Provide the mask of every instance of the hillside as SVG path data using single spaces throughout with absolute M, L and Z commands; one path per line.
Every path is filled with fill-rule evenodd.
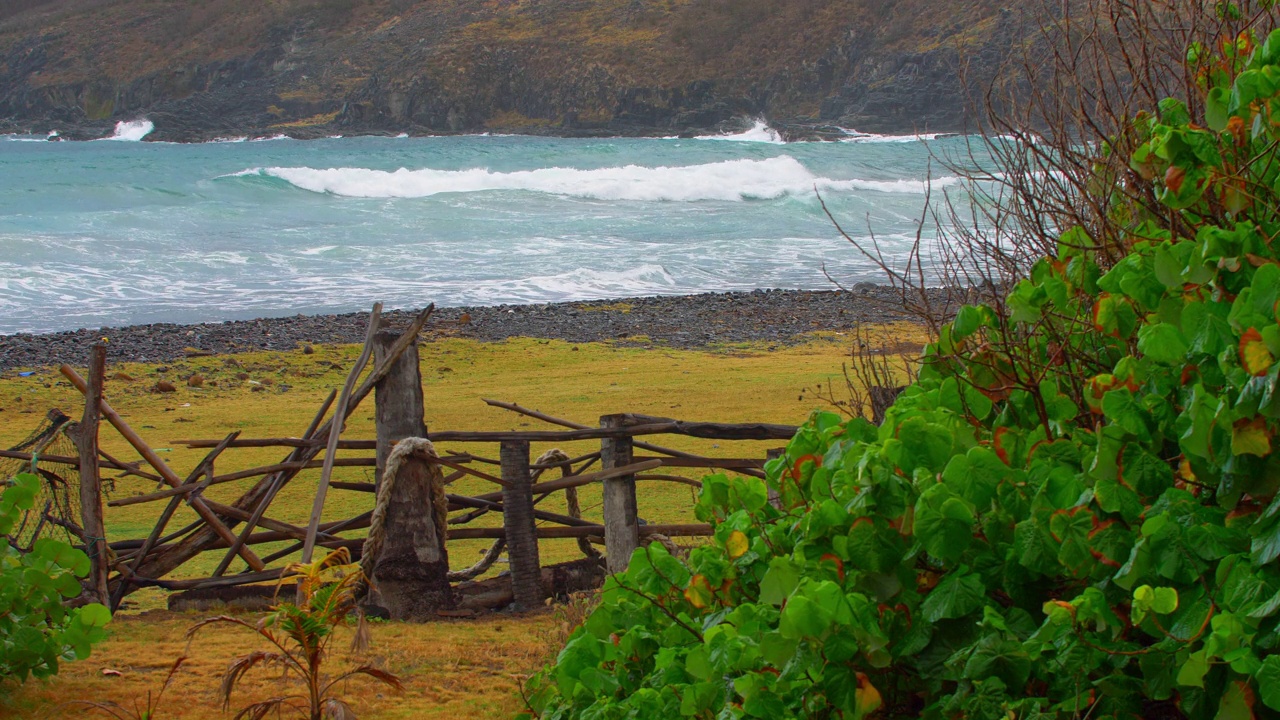
M 762 116 L 777 124 L 834 124 L 868 131 L 955 130 L 963 123 L 961 66 L 980 79 L 998 64 L 1015 33 L 1013 14 L 992 0 L 435 0 L 129 0 L 13 0 L 0 8 L 0 130 L 50 130 L 93 137 L 109 131 L 116 121 L 146 115 L 158 126 L 151 139 L 197 139 L 221 135 L 282 132 L 302 136 L 344 132 L 453 132 L 499 130 L 564 134 L 652 134 L 706 130 L 743 117 Z

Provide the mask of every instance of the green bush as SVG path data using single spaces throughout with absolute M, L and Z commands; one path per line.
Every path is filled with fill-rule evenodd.
M 900 395 L 881 426 L 818 412 L 767 469 L 768 479 L 708 477 L 697 510 L 715 526 L 715 542 L 678 559 L 656 544 L 637 550 L 626 573 L 607 580 L 600 606 L 528 689 L 531 714 L 546 719 L 677 718 L 1219 718 L 1280 717 L 1280 456 L 1274 439 L 1280 418 L 1280 37 L 1279 30 L 1259 45 L 1248 35 L 1188 54 L 1204 110 L 1195 123 L 1186 104 L 1172 99 L 1137 119 L 1102 153 L 1135 147 L 1125 177 L 1099 177 L 1094 198 L 1126 232 L 1118 259 L 1080 227 L 1062 233 L 1058 255 L 1039 260 L 1001 306 L 967 306 L 926 350 L 919 380 Z
M 88 573 L 91 563 L 85 554 L 61 541 L 41 538 L 28 553 L 20 553 L 6 542 L 0 543 L 0 680 L 13 679 L 23 681 L 32 676 L 40 678 L 57 674 L 60 661 L 88 657 L 92 644 L 106 637 L 104 627 L 112 617 L 106 607 L 95 603 L 76 609 L 68 609 L 62 601 L 80 596 L 82 589 L 79 579 Z M 0 494 L 0 536 L 8 536 L 21 512 L 32 508 L 39 491 L 39 478 L 30 474 L 19 474 Z

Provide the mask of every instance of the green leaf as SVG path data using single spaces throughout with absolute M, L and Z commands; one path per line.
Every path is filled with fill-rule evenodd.
M 1207 126 L 1215 132 L 1221 132 L 1226 128 L 1229 117 L 1228 105 L 1231 98 L 1230 93 L 1226 88 L 1217 87 L 1210 90 L 1206 97 L 1206 104 L 1205 113 Z
M 1181 331 L 1175 326 L 1169 323 L 1160 323 L 1153 325 L 1145 326 L 1140 329 L 1138 335 L 1138 349 L 1147 357 L 1162 364 L 1180 366 L 1185 362 L 1185 357 L 1188 351 L 1188 346 Z
M 780 607 L 796 588 L 801 576 L 801 571 L 789 558 L 781 557 L 776 557 L 770 560 L 768 569 L 760 583 L 760 602 Z
M 956 340 L 961 340 L 975 333 L 982 325 L 982 316 L 978 307 L 970 305 L 966 305 L 959 310 L 952 324 L 953 335 Z
M 947 574 L 928 595 L 921 606 L 924 617 L 931 622 L 962 617 L 975 611 L 983 605 L 986 589 L 980 577 L 974 574 L 957 572 Z
M 1150 414 L 1129 389 L 1123 388 L 1104 393 L 1102 404 L 1103 411 L 1107 418 L 1117 426 L 1132 434 L 1144 439 L 1149 437 L 1149 420 Z
M 112 616 L 108 608 L 98 603 L 91 603 L 84 606 L 80 609 L 80 621 L 84 624 L 91 627 L 104 627 L 111 621 Z
M 817 605 L 808 597 L 797 594 L 790 598 L 782 612 L 779 625 L 779 630 L 783 637 L 788 639 L 817 638 L 825 634 L 830 626 L 830 616 L 823 613 Z
M 1259 690 L 1260 698 L 1267 707 L 1273 710 L 1280 711 L 1280 655 L 1271 654 L 1264 659 L 1261 667 L 1254 675 Z
M 915 510 L 916 535 L 930 555 L 945 560 L 955 560 L 962 556 L 972 539 L 973 527 L 976 518 L 973 506 L 944 484 L 937 484 L 924 491 L 916 503 Z
M 1181 667 L 1176 678 L 1177 685 L 1204 688 L 1204 676 L 1208 673 L 1209 664 L 1205 658 L 1205 653 L 1203 650 L 1191 654 Z

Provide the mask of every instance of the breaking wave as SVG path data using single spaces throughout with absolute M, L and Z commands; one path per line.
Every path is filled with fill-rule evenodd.
M 785 144 L 785 142 L 777 131 L 771 128 L 762 120 L 755 120 L 752 128 L 739 133 L 708 135 L 699 136 L 695 139 L 747 142 L 756 142 L 774 144 Z
M 146 119 L 141 119 L 130 121 L 121 121 L 116 124 L 113 136 L 104 139 L 116 141 L 141 141 L 155 129 L 154 123 Z
M 816 190 L 843 192 L 863 191 L 906 194 L 925 194 L 926 182 L 916 179 L 871 180 L 822 178 L 788 155 L 761 160 L 743 159 L 687 166 L 663 167 L 622 166 L 589 170 L 559 167 L 510 172 L 493 172 L 483 168 L 465 170 L 401 169 L 392 172 L 360 168 L 267 167 L 245 170 L 228 177 L 275 177 L 303 190 L 349 197 L 382 198 L 422 198 L 444 193 L 466 193 L 492 191 L 526 191 L 598 200 L 690 202 L 715 201 L 769 200 L 788 196 L 809 195 Z M 945 177 L 932 179 L 934 189 L 958 183 L 959 178 Z

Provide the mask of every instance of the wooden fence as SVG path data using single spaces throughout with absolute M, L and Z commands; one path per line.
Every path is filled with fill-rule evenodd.
M 463 445 L 417 459 L 445 485 L 467 476 L 493 483 L 493 492 L 471 495 L 443 492 L 447 526 L 436 530 L 449 540 L 490 539 L 495 543 L 478 566 L 451 575 L 450 579 L 469 579 L 485 571 L 505 547 L 510 565 L 510 594 L 518 608 L 538 605 L 546 594 L 538 540 L 552 538 L 578 538 L 585 554 L 595 553 L 590 541 L 603 542 L 607 572 L 622 572 L 635 548 L 650 536 L 680 537 L 710 534 L 710 526 L 699 524 L 645 525 L 637 515 L 637 482 L 701 483 L 663 470 L 698 468 L 762 477 L 765 457 L 707 457 L 654 444 L 657 435 L 672 435 L 732 441 L 787 441 L 797 429 L 787 425 L 692 422 L 635 414 L 605 414 L 596 426 L 583 425 L 509 403 L 487 400 L 487 404 L 559 426 L 556 430 L 499 432 L 481 431 L 427 431 L 416 342 L 433 309 L 424 310 L 408 327 L 393 333 L 381 327 L 380 307 L 375 305 L 364 349 L 342 388 L 331 393 L 299 437 L 250 439 L 233 432 L 223 438 L 172 441 L 209 452 L 184 475 L 174 471 L 104 398 L 105 349 L 95 345 L 87 380 L 65 364 L 60 370 L 86 397 L 84 417 L 73 433 L 80 457 L 40 457 L 41 462 L 76 466 L 80 468 L 83 527 L 77 529 L 92 560 L 91 592 L 115 608 L 130 591 L 149 586 L 178 590 L 219 588 L 280 579 L 288 558 L 310 560 L 315 548 L 346 548 L 359 560 L 375 513 L 367 512 L 338 521 L 320 522 L 329 489 L 378 494 L 391 450 L 405 438 L 426 438 L 438 447 Z M 116 507 L 154 503 L 158 509 L 153 529 L 146 537 L 106 543 L 98 473 L 105 468 L 157 482 L 164 487 L 148 494 L 110 500 Z M 280 490 L 306 470 L 320 469 L 311 515 L 300 521 L 275 517 L 270 509 Z M 371 392 L 375 394 L 375 439 L 342 439 L 343 423 Z M 100 419 L 108 421 L 137 452 L 143 463 L 126 462 L 105 454 L 96 444 Z M 235 448 L 281 448 L 280 462 L 248 468 L 216 471 Z M 600 449 L 572 458 L 562 455 L 540 462 L 531 457 L 530 443 L 562 443 L 598 439 Z M 593 484 L 602 485 L 603 523 L 585 520 L 577 506 L 576 489 Z M 212 576 L 174 579 L 173 574 L 197 556 L 212 552 L 222 554 Z M 258 478 L 236 501 L 224 505 L 203 495 L 211 486 Z M 374 467 L 376 483 L 332 481 L 334 467 Z M 194 510 L 197 520 L 173 530 L 169 523 L 182 503 Z M 569 512 L 558 513 L 538 508 L 549 496 L 564 493 Z M 502 514 L 502 527 L 467 527 L 489 512 Z M 288 544 L 262 557 L 255 547 L 284 541 Z M 411 516 L 420 520 L 434 509 L 414 506 Z M 245 563 L 244 571 L 228 573 L 237 557 Z M 481 455 L 484 445 L 497 448 L 496 456 Z M 543 479 L 553 469 L 561 477 Z

